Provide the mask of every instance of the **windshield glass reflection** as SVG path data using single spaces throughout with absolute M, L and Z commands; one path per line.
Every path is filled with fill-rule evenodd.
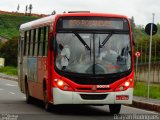
M 58 52 L 56 58 L 56 67 L 60 70 L 61 70 L 74 73 L 93 74 L 109 74 L 123 72 L 129 70 L 131 67 L 131 50 L 130 43 L 129 34 L 104 34 L 78 33 L 57 33 L 57 37 L 56 38 L 58 46 L 57 49 Z

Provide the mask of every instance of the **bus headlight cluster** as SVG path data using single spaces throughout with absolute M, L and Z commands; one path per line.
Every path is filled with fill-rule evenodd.
M 53 83 L 54 85 L 54 87 L 56 87 L 62 90 L 67 91 L 73 91 L 73 90 L 67 83 L 60 79 L 54 79 Z
M 116 91 L 122 91 L 127 90 L 130 86 L 131 88 L 132 82 L 133 84 L 133 79 L 130 79 L 126 81 L 119 85 L 115 90 Z

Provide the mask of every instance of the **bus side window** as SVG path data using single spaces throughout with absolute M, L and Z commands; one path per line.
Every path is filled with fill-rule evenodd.
M 43 48 L 43 56 L 47 56 L 48 50 L 48 39 L 49 27 L 45 27 L 44 30 L 44 35 Z
M 28 56 L 28 54 L 29 48 L 28 50 L 29 46 L 29 31 L 27 31 L 26 34 L 26 48 L 25 55 Z
M 44 35 L 44 28 L 41 28 L 40 40 L 38 41 L 39 43 L 39 56 L 43 56 L 43 47 Z
M 32 30 L 28 31 L 28 41 L 27 39 L 28 43 L 28 56 L 30 56 L 30 51 L 31 39 L 31 31 Z
M 24 47 L 23 53 L 24 57 L 26 55 L 26 51 L 27 41 L 27 31 L 25 31 L 24 35 L 25 33 L 24 38 L 24 46 L 23 49 Z
M 35 47 L 36 35 L 36 29 L 34 29 L 33 32 L 32 36 L 33 42 L 33 47 L 32 56 L 36 55 L 35 54 Z
M 34 52 L 34 56 L 37 56 L 38 54 L 38 31 L 40 30 L 36 29 L 35 32 L 36 30 L 35 35 L 35 45 Z
M 33 50 L 33 38 L 34 30 L 31 30 L 30 35 L 30 51 L 29 55 L 32 56 Z
M 38 42 L 36 43 L 38 43 L 37 56 L 41 55 L 40 54 L 40 50 L 41 46 L 40 48 L 41 35 L 41 28 L 39 28 L 38 31 Z
M 46 45 L 45 47 L 46 41 L 46 27 L 44 27 L 43 30 L 44 30 L 43 33 L 43 40 L 42 44 L 43 48 L 42 51 L 42 55 L 45 56 L 45 49 Z

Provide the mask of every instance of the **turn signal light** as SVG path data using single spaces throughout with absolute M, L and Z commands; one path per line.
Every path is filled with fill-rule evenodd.
M 62 80 L 58 79 L 54 79 L 54 86 L 55 86 L 64 91 L 73 91 L 73 90 L 67 83 Z

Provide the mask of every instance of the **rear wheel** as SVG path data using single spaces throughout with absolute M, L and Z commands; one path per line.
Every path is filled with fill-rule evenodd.
M 47 90 L 44 90 L 44 106 L 45 110 L 49 112 L 50 110 L 51 112 L 51 108 L 53 106 L 49 103 L 48 99 L 48 95 Z
M 29 89 L 27 81 L 25 83 L 25 88 L 26 98 L 26 102 L 29 104 L 33 103 L 32 102 L 32 97 L 30 96 Z
M 113 114 L 119 114 L 121 109 L 121 104 L 111 104 L 110 106 L 109 104 L 110 113 Z

